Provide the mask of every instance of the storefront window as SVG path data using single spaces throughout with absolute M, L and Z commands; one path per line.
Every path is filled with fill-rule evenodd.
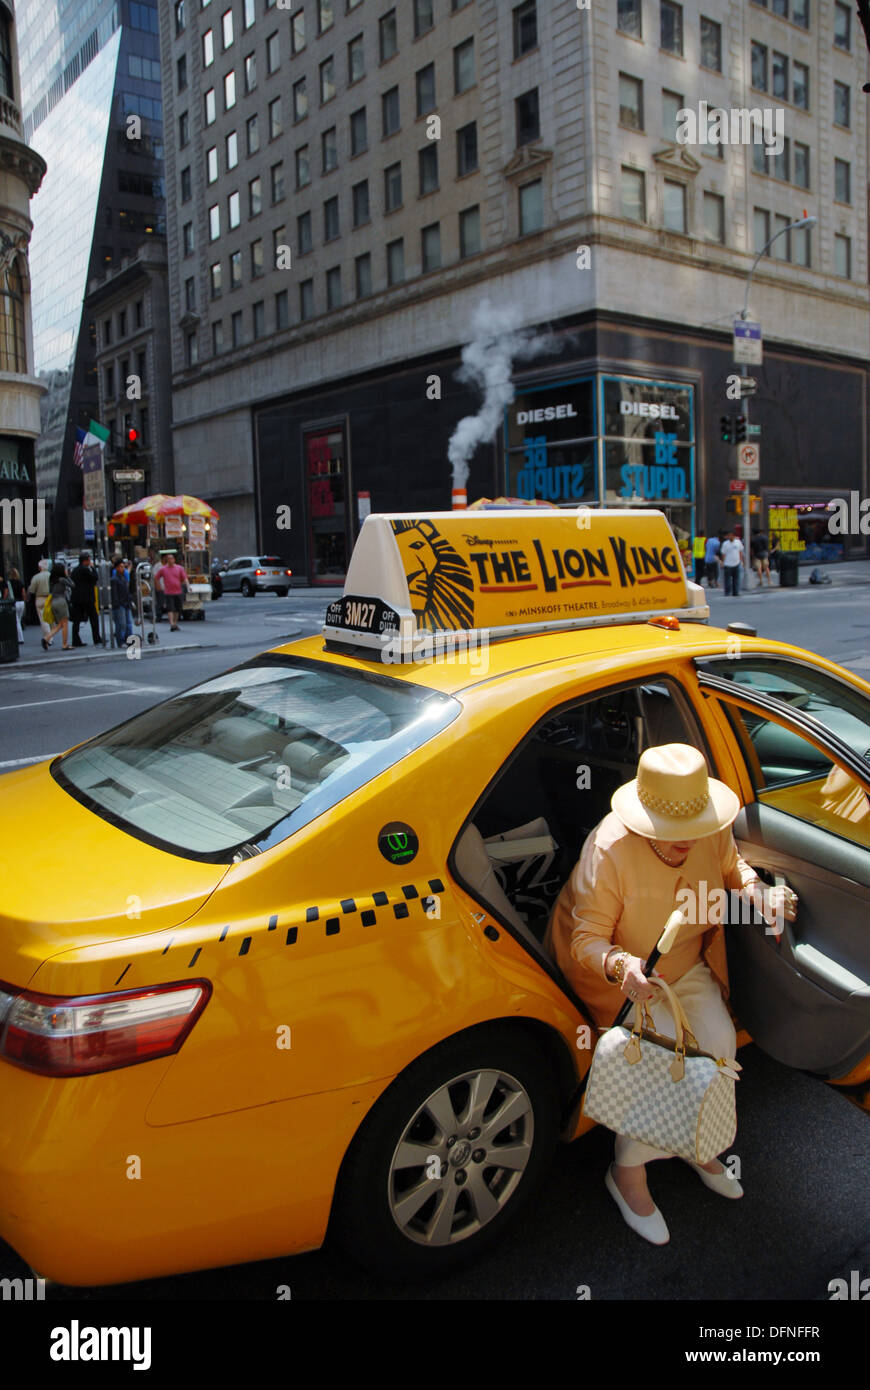
M 594 392 L 592 379 L 588 379 L 529 389 L 520 393 L 506 411 L 507 457 L 507 494 L 527 500 L 537 499 L 560 505 L 596 504 L 598 499 L 595 452 Z
M 315 582 L 335 583 L 344 578 L 347 566 L 345 440 L 343 427 L 326 431 L 306 433 L 305 449 L 308 504 L 311 578 Z
M 621 507 L 643 505 L 658 507 L 667 514 L 688 569 L 693 535 L 694 483 L 694 407 L 692 387 L 633 378 L 606 378 L 602 379 L 604 435 L 605 505 Z

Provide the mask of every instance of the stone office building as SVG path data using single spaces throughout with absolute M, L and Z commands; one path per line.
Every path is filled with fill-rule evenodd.
M 850 5 L 802 1 L 608 0 L 579 11 L 574 1 L 414 0 L 391 8 L 346 0 L 302 0 L 287 10 L 261 0 L 216 0 L 204 8 L 180 3 L 162 12 L 161 39 L 166 117 L 175 457 L 178 489 L 208 496 L 221 510 L 222 547 L 279 552 L 304 582 L 337 582 L 365 510 L 448 508 L 453 484 L 446 447 L 458 419 L 478 409 L 479 395 L 455 374 L 482 302 L 554 337 L 550 352 L 513 367 L 517 396 L 495 437 L 471 458 L 468 496 L 536 496 L 560 505 L 663 505 L 684 539 L 734 520 L 727 503 L 737 472 L 736 450 L 720 442 L 720 417 L 741 409 L 726 398 L 734 318 L 740 314 L 756 257 L 747 307 L 765 334 L 750 418 L 761 430 L 762 522 L 776 504 L 811 506 L 836 492 L 867 491 L 866 348 L 870 327 L 867 284 L 866 115 L 860 88 L 868 76 L 867 54 Z M 783 135 L 781 147 L 677 142 L 678 113 L 704 102 L 717 109 L 758 108 Z

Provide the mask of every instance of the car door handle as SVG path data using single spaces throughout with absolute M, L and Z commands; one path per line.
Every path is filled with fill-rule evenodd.
M 797 963 L 808 977 L 839 998 L 864 999 L 870 1000 L 870 984 L 808 943 L 803 942 L 793 945 L 793 954 Z

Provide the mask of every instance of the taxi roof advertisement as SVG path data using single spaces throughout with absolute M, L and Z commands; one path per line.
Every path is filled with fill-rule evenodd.
M 344 597 L 329 607 L 326 631 L 353 630 L 356 639 L 374 645 L 391 637 L 409 638 L 412 634 L 535 627 L 683 609 L 689 602 L 685 573 L 671 528 L 661 511 L 595 510 L 523 511 L 372 516 L 366 518 L 350 565 Z

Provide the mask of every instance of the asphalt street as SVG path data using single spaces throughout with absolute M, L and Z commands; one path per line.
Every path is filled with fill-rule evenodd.
M 741 1052 L 740 1125 L 733 1151 L 740 1156 L 745 1198 L 727 1203 L 711 1192 L 678 1159 L 654 1164 L 650 1187 L 672 1230 L 671 1244 L 660 1249 L 641 1244 L 620 1219 L 602 1184 L 612 1138 L 600 1128 L 559 1153 L 537 1201 L 494 1252 L 461 1274 L 425 1287 L 384 1285 L 331 1249 L 302 1256 L 87 1292 L 88 1298 L 215 1299 L 275 1300 L 278 1285 L 290 1285 L 293 1300 L 576 1299 L 578 1286 L 588 1286 L 592 1299 L 827 1300 L 829 1280 L 854 1268 L 870 1276 L 870 1127 L 867 1116 L 831 1087 L 774 1063 L 753 1046 Z M 65 655 L 41 652 L 38 630 L 27 628 L 20 661 L 0 668 L 0 776 L 18 766 L 46 758 L 268 647 L 317 630 L 333 591 L 294 590 L 287 598 L 227 596 L 209 607 L 206 622 L 182 624 L 176 635 L 161 623 L 157 645 L 143 647 L 140 660 L 90 647 Z M 798 589 L 751 590 L 734 599 L 711 591 L 712 622 L 718 626 L 739 618 L 769 636 L 817 651 L 870 680 L 870 563 L 828 567 L 834 583 L 813 589 L 803 573 Z M 0 1242 L 0 1279 L 26 1273 L 16 1254 Z M 82 1290 L 52 1289 L 52 1298 L 81 1298 Z M 4 803 L 6 827 L 14 823 L 14 809 Z

